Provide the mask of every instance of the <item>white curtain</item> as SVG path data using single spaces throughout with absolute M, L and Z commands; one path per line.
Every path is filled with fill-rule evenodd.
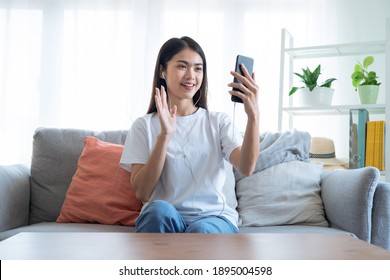
M 170 37 L 190 36 L 199 42 L 206 53 L 209 75 L 209 102 L 210 110 L 224 111 L 233 117 L 233 105 L 230 101 L 227 84 L 232 80 L 229 71 L 234 67 L 235 55 L 242 54 L 254 57 L 256 77 L 261 89 L 260 107 L 261 111 L 261 130 L 276 130 L 277 125 L 280 43 L 281 29 L 286 28 L 295 35 L 295 46 L 327 43 L 375 40 L 384 40 L 385 19 L 390 16 L 390 2 L 383 0 L 257 0 L 194 0 L 188 1 L 172 0 L 0 0 L 0 164 L 28 163 L 31 156 L 32 135 L 38 126 L 78 128 L 96 130 L 128 129 L 134 119 L 145 113 L 150 99 L 154 63 L 160 46 Z M 242 108 L 239 104 L 236 109 L 236 125 L 243 130 L 246 119 Z

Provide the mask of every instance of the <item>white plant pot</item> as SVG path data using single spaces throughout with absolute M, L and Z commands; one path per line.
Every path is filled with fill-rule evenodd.
M 362 85 L 358 87 L 358 88 L 359 97 L 361 104 L 376 104 L 379 90 L 379 86 L 377 85 Z
M 330 88 L 320 87 L 316 87 L 310 92 L 309 88 L 304 88 L 298 89 L 296 93 L 293 95 L 297 94 L 298 98 L 299 106 L 308 106 L 312 107 L 319 106 L 331 106 L 334 90 L 335 89 Z

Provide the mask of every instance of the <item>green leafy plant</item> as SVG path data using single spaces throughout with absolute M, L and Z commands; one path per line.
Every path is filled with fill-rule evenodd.
M 357 91 L 358 86 L 363 85 L 378 85 L 382 84 L 378 82 L 377 79 L 378 78 L 376 72 L 372 71 L 368 71 L 368 67 L 373 64 L 374 60 L 373 56 L 368 56 L 364 58 L 363 63 L 359 62 L 357 62 L 354 68 L 354 71 L 351 76 L 352 80 L 352 83 L 355 88 L 355 91 Z
M 320 85 L 317 84 L 317 82 L 318 78 L 321 73 L 321 65 L 318 65 L 316 69 L 312 72 L 311 71 L 308 67 L 305 69 L 302 68 L 302 74 L 296 73 L 294 72 L 295 75 L 301 78 L 302 84 L 303 82 L 305 86 L 301 87 L 294 87 L 290 90 L 289 95 L 290 96 L 294 93 L 300 88 L 305 88 L 305 87 L 309 88 L 310 92 L 311 92 L 317 87 L 323 87 L 330 88 L 333 81 L 337 80 L 334 78 L 327 79 L 325 82 Z

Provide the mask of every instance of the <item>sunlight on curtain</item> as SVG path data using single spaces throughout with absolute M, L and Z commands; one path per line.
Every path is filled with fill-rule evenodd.
M 0 18 L 1 22 L 0 37 L 0 82 L 0 163 L 19 162 L 25 162 L 31 153 L 32 135 L 31 125 L 37 125 L 39 105 L 39 90 L 40 82 L 41 50 L 42 12 L 38 10 L 0 10 Z
M 131 59 L 132 43 L 130 39 L 132 26 L 130 12 L 124 11 L 111 11 L 101 10 L 97 11 L 83 10 L 79 11 L 71 10 L 66 10 L 64 14 L 64 24 L 62 82 L 62 86 L 60 90 L 61 98 L 61 113 L 59 127 L 73 127 L 93 129 L 122 129 L 128 126 L 127 113 L 128 97 L 130 92 L 129 79 L 132 74 Z

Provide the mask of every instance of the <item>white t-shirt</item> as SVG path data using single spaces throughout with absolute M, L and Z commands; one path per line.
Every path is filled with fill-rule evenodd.
M 161 176 L 149 201 L 161 199 L 171 203 L 180 213 L 188 224 L 204 216 L 221 215 L 227 218 L 233 225 L 238 226 L 238 212 L 227 205 L 225 196 L 222 191 L 226 178 L 226 173 L 223 160 L 229 160 L 232 151 L 242 145 L 242 137 L 226 113 L 213 112 L 200 108 L 191 116 L 177 116 L 177 130 L 170 140 L 168 147 L 166 159 Z M 160 123 L 157 113 L 152 113 L 137 119 L 133 124 L 128 134 L 120 163 L 123 168 L 131 172 L 131 164 L 146 164 L 156 143 L 157 137 L 160 132 Z

